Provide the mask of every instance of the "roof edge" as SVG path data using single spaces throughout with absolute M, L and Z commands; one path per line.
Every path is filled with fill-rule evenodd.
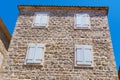
M 61 6 L 57 5 L 18 5 L 18 9 L 20 10 L 27 9 L 39 9 L 52 10 L 58 10 L 56 9 L 63 10 L 103 10 L 107 11 L 108 14 L 109 7 L 107 6 L 65 6 L 59 5 Z
M 0 28 L 2 31 L 6 36 L 10 43 L 11 37 L 11 36 L 7 28 L 6 27 L 6 26 L 2 20 L 0 16 Z

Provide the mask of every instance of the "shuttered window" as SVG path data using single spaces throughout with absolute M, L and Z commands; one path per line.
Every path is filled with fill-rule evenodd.
M 89 14 L 83 13 L 78 13 L 80 14 L 75 14 L 75 28 L 78 28 L 83 29 L 81 28 L 85 29 L 88 29 L 90 26 L 90 18 Z
M 44 44 L 30 44 L 28 47 L 27 55 L 26 59 L 26 63 L 42 63 L 43 59 L 44 51 Z
M 46 12 L 47 13 L 43 12 L 36 12 L 35 15 L 34 24 L 33 25 L 37 27 L 43 27 L 47 26 L 48 20 L 48 13 Z
M 92 46 L 90 45 L 76 45 L 75 51 L 76 49 L 75 53 L 76 52 L 75 56 L 76 54 L 76 60 L 75 61 L 76 65 L 92 65 Z

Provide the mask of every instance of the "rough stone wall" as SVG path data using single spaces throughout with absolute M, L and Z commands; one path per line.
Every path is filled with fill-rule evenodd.
M 3 56 L 4 59 L 2 60 L 0 57 L 0 63 L 3 63 L 1 64 L 0 65 L 0 80 L 2 79 L 1 72 L 2 72 L 2 68 L 5 64 L 6 66 L 6 61 L 5 61 L 8 56 L 7 50 L 8 50 L 9 45 L 9 41 L 3 32 L 0 30 L 0 56 L 4 55 Z
M 95 10 L 77 11 L 71 10 L 67 11 L 63 10 L 48 10 L 49 14 L 49 24 L 47 28 L 33 28 L 32 25 L 35 11 L 46 11 L 44 10 L 21 10 L 17 21 L 15 29 L 10 46 L 9 50 L 9 54 L 8 63 L 3 69 L 4 71 L 8 71 L 3 75 L 3 80 L 32 80 L 116 80 L 117 78 L 115 62 L 111 42 L 108 24 L 107 16 L 107 12 L 100 10 Z M 93 46 L 93 58 L 94 66 L 92 67 L 75 67 L 74 64 L 75 57 L 74 59 L 75 54 L 74 47 L 75 49 L 75 44 L 83 44 L 89 45 L 89 44 Z M 46 48 L 44 56 L 44 63 L 42 66 L 38 65 L 28 65 L 24 64 L 27 51 L 27 48 L 29 43 L 44 43 L 46 44 L 45 48 Z M 74 13 L 78 13 L 76 12 L 85 12 L 90 14 L 91 29 L 74 29 Z

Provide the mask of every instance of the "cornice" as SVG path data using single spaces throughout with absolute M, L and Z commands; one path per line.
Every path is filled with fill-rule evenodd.
M 108 14 L 108 9 L 110 9 L 106 6 L 61 6 L 49 5 L 45 6 L 47 5 L 18 5 L 18 9 L 21 10 L 27 9 L 32 10 L 30 9 L 34 10 L 32 9 L 36 10 L 34 9 L 48 10 L 105 10 Z

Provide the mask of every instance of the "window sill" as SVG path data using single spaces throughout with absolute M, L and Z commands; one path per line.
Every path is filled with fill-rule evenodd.
M 43 67 L 43 63 L 25 63 L 24 66 L 39 66 Z
M 33 26 L 32 28 L 34 29 L 35 28 L 48 28 L 45 26 Z
M 30 79 L 18 79 L 19 80 L 32 80 Z M 17 80 L 17 79 L 16 79 L 16 80 Z
M 81 29 L 86 30 L 90 30 L 90 27 L 76 27 L 75 25 L 74 29 Z
M 95 67 L 91 65 L 75 65 L 74 68 L 87 69 L 93 69 Z

